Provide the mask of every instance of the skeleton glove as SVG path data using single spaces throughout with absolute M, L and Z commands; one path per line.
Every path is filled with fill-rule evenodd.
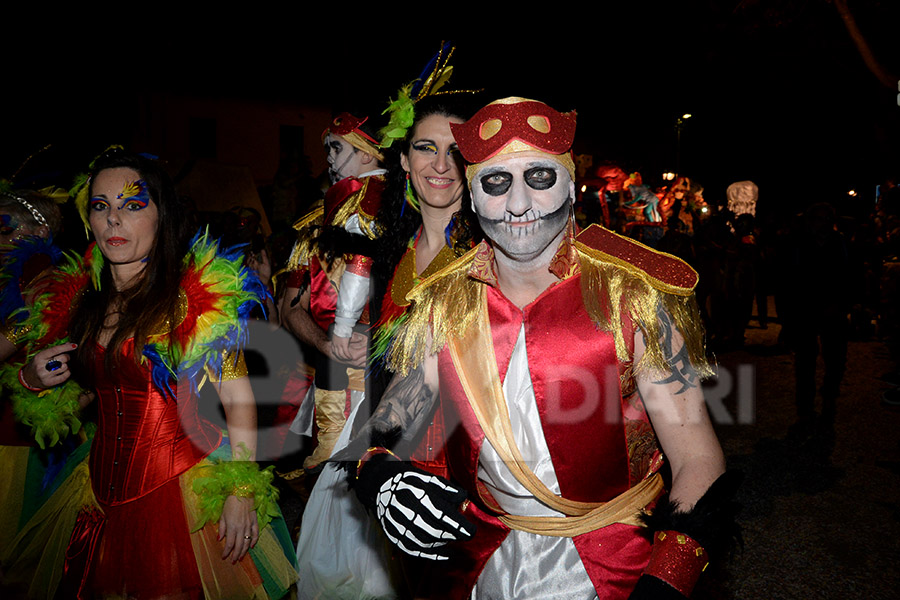
M 474 535 L 475 526 L 462 515 L 459 508 L 467 496 L 464 491 L 455 487 L 447 480 L 385 456 L 377 456 L 366 463 L 359 474 L 356 489 L 357 495 L 363 504 L 374 511 L 387 537 L 403 551 L 413 556 L 445 561 L 449 558 L 444 546 L 450 542 L 469 539 Z

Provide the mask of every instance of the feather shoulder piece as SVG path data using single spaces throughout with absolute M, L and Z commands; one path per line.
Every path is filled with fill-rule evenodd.
M 95 264 L 102 264 L 102 258 L 96 244 L 90 244 L 83 257 L 78 257 L 72 254 L 62 253 L 55 268 L 49 272 L 35 280 L 29 293 L 31 300 L 30 306 L 14 312 L 12 316 L 17 320 L 16 328 L 22 331 L 22 335 L 17 335 L 17 342 L 24 342 L 29 359 L 39 350 L 49 345 L 64 343 L 68 341 L 69 315 L 90 283 L 96 279 Z
M 268 292 L 258 277 L 243 264 L 243 254 L 240 247 L 223 249 L 203 231 L 194 237 L 181 283 L 180 296 L 182 319 L 166 328 L 164 332 L 150 337 L 142 352 L 143 356 L 151 362 L 153 380 L 158 389 L 174 394 L 171 385 L 173 378 L 187 378 L 196 390 L 203 370 L 210 368 L 217 376 L 221 376 L 222 356 L 233 355 L 245 345 L 248 335 L 247 322 L 254 307 L 263 306 Z
M 32 303 L 12 314 L 17 321 L 13 329 L 17 343 L 22 343 L 27 363 L 41 348 L 68 342 L 68 327 L 71 311 L 92 279 L 92 266 L 99 251 L 92 245 L 82 259 L 70 254 L 62 254 L 55 269 L 35 281 L 31 295 Z M 9 363 L 0 368 L 0 381 L 9 392 L 16 420 L 30 427 L 36 441 L 41 448 L 53 446 L 70 434 L 78 432 L 81 427 L 79 397 L 85 391 L 71 379 L 61 385 L 36 393 L 21 386 L 18 381 L 18 372 L 23 363 Z

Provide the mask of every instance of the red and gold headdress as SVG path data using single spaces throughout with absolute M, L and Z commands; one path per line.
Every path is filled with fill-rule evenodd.
M 359 118 L 347 112 L 343 112 L 334 118 L 331 125 L 322 132 L 322 141 L 330 134 L 339 135 L 354 147 L 375 157 L 382 162 L 384 158 L 380 151 L 378 142 L 359 128 L 368 120 L 369 117 Z
M 576 112 L 560 113 L 544 103 L 519 97 L 508 97 L 493 102 L 482 108 L 464 124 L 451 124 L 451 130 L 463 157 L 469 164 L 466 173 L 470 186 L 475 173 L 484 166 L 493 162 L 501 156 L 514 153 L 526 152 L 543 154 L 562 165 L 575 181 L 575 168 L 571 153 L 576 123 Z

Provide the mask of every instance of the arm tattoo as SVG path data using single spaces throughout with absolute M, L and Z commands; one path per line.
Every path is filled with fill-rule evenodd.
M 690 360 L 687 349 L 687 345 L 682 341 L 681 346 L 676 354 L 674 347 L 674 326 L 668 313 L 660 306 L 658 310 L 658 315 L 662 330 L 660 342 L 665 359 L 670 369 L 668 376 L 652 383 L 661 384 L 677 383 L 682 386 L 674 394 L 680 394 L 689 389 L 697 387 L 698 375 Z
M 390 383 L 377 407 L 358 435 L 372 437 L 378 434 L 399 433 L 402 439 L 406 440 L 414 437 L 421 427 L 427 425 L 436 405 L 439 396 L 437 390 L 433 390 L 425 381 L 425 373 L 423 365 L 419 365 L 404 377 L 395 377 Z

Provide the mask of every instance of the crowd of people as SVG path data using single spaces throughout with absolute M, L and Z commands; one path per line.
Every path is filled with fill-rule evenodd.
M 759 326 L 767 327 L 770 294 L 797 362 L 798 428 L 833 419 L 849 336 L 879 313 L 897 237 L 896 188 L 885 186 L 878 231 L 861 224 L 846 232 L 828 204 L 812 204 L 782 233 L 757 220 L 758 187 L 751 181 L 734 182 L 721 205 L 704 200 L 702 186 L 684 175 L 656 190 L 618 165 L 606 162 L 579 179 L 572 152 L 577 117 L 536 100 L 448 90 L 450 49 L 444 48 L 421 77 L 401 89 L 378 128 L 379 111 L 338 113 L 321 136 L 329 167 L 327 192 L 295 218 L 290 235 L 261 236 L 259 211 L 244 206 L 218 215 L 199 214 L 178 192 L 160 160 L 113 147 L 97 157 L 69 192 L 0 188 L 3 259 L 0 295 L 3 415 L 0 425 L 0 574 L 5 592 L 31 598 L 492 598 L 687 598 L 710 559 L 722 561 L 737 534 L 734 497 L 741 476 L 728 470 L 705 407 L 700 381 L 713 374 L 707 353 L 740 347 L 755 301 Z M 278 406 L 267 414 L 257 410 L 253 382 L 254 321 L 286 332 L 300 343 L 302 360 L 281 378 Z M 311 492 L 297 529 L 281 515 L 273 467 L 261 468 L 257 459 L 295 466 Z M 93 240 L 82 253 L 64 253 L 55 244 L 66 199 Z M 815 415 L 815 359 L 820 341 L 827 368 L 821 418 Z M 210 390 L 219 397 L 224 422 L 201 402 Z M 310 441 L 299 459 L 287 449 L 296 435 Z M 828 283 L 836 276 L 861 279 L 853 289 Z

